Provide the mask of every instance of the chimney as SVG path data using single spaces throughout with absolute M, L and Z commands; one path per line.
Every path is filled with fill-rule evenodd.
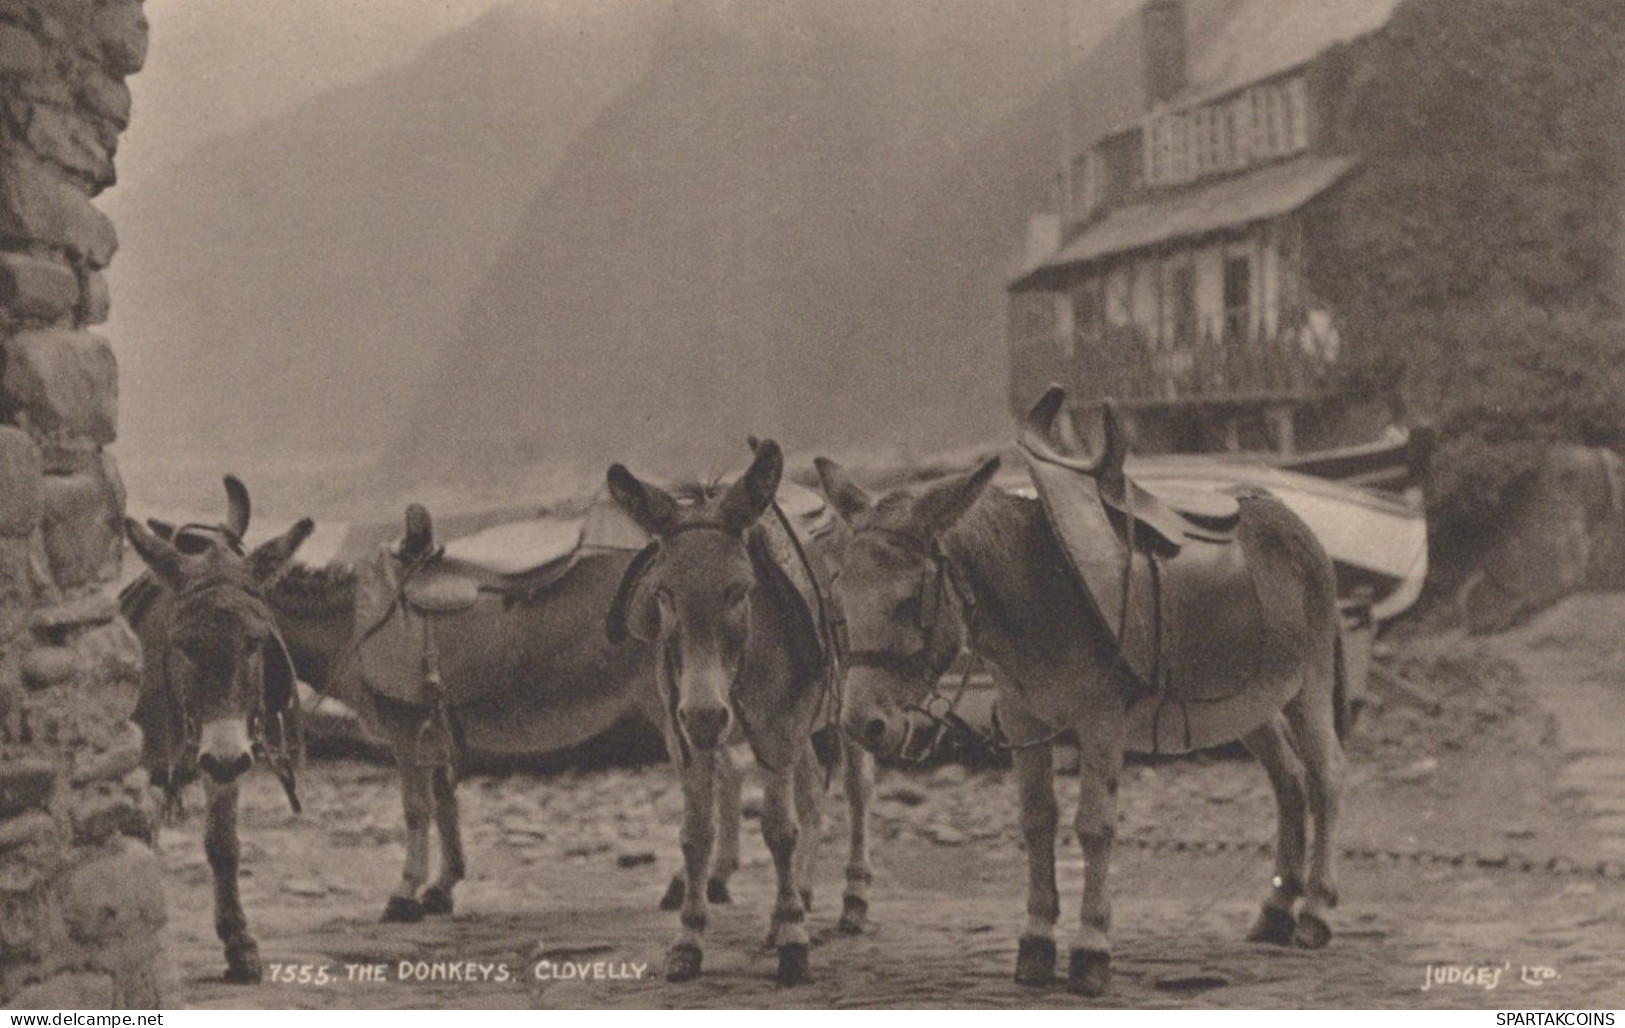
M 1185 88 L 1187 83 L 1187 58 L 1186 5 L 1184 0 L 1146 0 L 1141 10 L 1141 20 L 1147 104 L 1150 109 L 1171 100 Z

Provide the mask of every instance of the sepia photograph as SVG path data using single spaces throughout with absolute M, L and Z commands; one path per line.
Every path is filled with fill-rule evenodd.
M 0 0 L 0 1001 L 13 1025 L 158 1025 L 184 1011 L 1016 1010 L 1480 1012 L 1496 1024 L 1613 1026 L 1625 1002 L 1625 5 L 1615 0 Z

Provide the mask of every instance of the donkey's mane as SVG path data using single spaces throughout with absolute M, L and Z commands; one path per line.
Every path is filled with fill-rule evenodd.
M 727 491 L 727 487 L 718 476 L 708 480 L 694 479 L 685 479 L 674 484 L 668 489 L 669 494 L 681 504 L 688 505 L 699 505 L 720 497 Z

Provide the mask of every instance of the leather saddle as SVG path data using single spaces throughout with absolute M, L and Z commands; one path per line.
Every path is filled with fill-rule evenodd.
M 474 535 L 442 544 L 436 539 L 432 520 L 426 508 L 416 504 L 406 508 L 404 537 L 392 545 L 384 545 L 356 566 L 356 597 L 357 653 L 366 684 L 386 696 L 407 703 L 428 703 L 444 698 L 454 703 L 467 702 L 471 696 L 438 696 L 441 685 L 434 625 L 437 621 L 471 612 L 483 597 L 496 597 L 505 603 L 533 600 L 569 573 L 583 552 L 582 530 L 586 517 L 542 517 L 494 526 Z
M 1242 496 L 1194 491 L 1173 496 L 1154 495 L 1125 476 L 1126 436 L 1112 405 L 1105 408 L 1105 444 L 1098 458 L 1088 461 L 1059 453 L 1050 441 L 1054 420 L 1065 402 L 1064 390 L 1053 385 L 1034 407 L 1023 425 L 1019 443 L 1051 526 L 1101 624 L 1106 625 L 1119 658 L 1132 673 L 1142 694 L 1176 702 L 1216 701 L 1238 695 L 1252 682 L 1267 621 L 1241 534 Z
M 475 534 L 441 544 L 436 540 L 431 517 L 425 508 L 414 503 L 406 511 L 406 534 L 389 549 L 390 556 L 408 569 L 401 583 L 401 599 L 422 614 L 456 613 L 473 606 L 482 592 L 517 598 L 532 598 L 565 577 L 588 546 L 584 532 L 593 514 L 568 517 L 545 515 L 493 526 Z

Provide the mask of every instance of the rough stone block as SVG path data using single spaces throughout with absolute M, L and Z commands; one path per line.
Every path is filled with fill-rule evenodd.
M 17 253 L 2 253 L 0 257 L 0 307 L 5 307 L 22 319 L 54 320 L 73 310 L 80 302 L 80 288 L 77 276 L 72 269 L 60 263 Z
M 51 762 L 36 758 L 24 758 L 0 763 L 0 817 L 8 817 L 34 809 L 44 808 L 51 798 L 55 785 L 56 767 Z
M 28 537 L 38 524 L 41 511 L 39 486 L 42 469 L 38 447 L 25 431 L 9 426 L 0 426 L 0 537 Z
M 68 476 L 46 475 L 41 480 L 43 539 L 53 581 L 59 588 L 68 589 L 107 581 L 110 564 L 116 566 L 122 551 L 121 523 L 122 507 L 116 488 L 103 474 L 87 472 Z
M 124 82 L 95 70 L 89 70 L 80 86 L 80 97 L 88 109 L 111 122 L 120 130 L 129 127 L 132 103 L 130 90 Z
M 110 220 L 94 207 L 86 193 L 66 176 L 22 148 L 12 147 L 0 153 L 0 236 L 59 247 L 99 268 L 107 267 L 117 249 L 117 235 Z
M 28 651 L 21 659 L 21 676 L 25 686 L 35 690 L 54 687 L 74 680 L 79 675 L 79 662 L 73 650 L 63 646 L 38 646 Z
M 60 844 L 57 822 L 52 816 L 40 810 L 5 819 L 0 819 L 0 854 L 26 846 Z
M 0 888 L 0 954 L 8 958 L 0 961 L 0 970 L 16 964 L 19 960 L 38 959 L 59 924 L 48 883 L 36 881 L 23 888 Z
M 52 19 L 59 22 L 59 30 L 66 32 L 70 27 L 81 27 L 88 24 L 98 5 L 96 0 L 29 0 L 30 5 L 41 13 L 42 20 Z
M 132 629 L 120 618 L 82 632 L 74 639 L 73 647 L 85 675 L 87 686 L 93 690 L 97 702 L 105 711 L 124 717 L 133 715 L 139 695 L 142 667 L 141 644 Z
M 39 544 L 37 532 L 27 537 L 0 536 L 0 652 L 11 647 L 9 642 L 27 627 L 29 605 L 35 600 L 36 578 L 35 550 Z M 44 567 L 43 552 L 41 546 L 39 566 Z
M 87 272 L 81 287 L 80 301 L 75 313 L 78 322 L 81 326 L 98 325 L 106 322 L 110 314 L 111 300 L 109 287 L 105 276 L 99 271 Z
M 119 1006 L 114 980 L 111 975 L 98 972 L 74 972 L 55 976 L 44 981 L 28 985 L 12 997 L 8 1005 L 19 1010 L 113 1009 Z
M 45 68 L 45 49 L 32 34 L 20 26 L 7 23 L 0 23 L 0 77 L 30 77 L 38 75 Z
M 4 343 L 4 368 L 0 383 L 0 398 L 8 411 L 15 412 L 26 426 L 45 434 L 79 437 L 101 445 L 113 442 L 116 434 L 117 362 L 106 339 L 88 332 L 63 329 L 43 329 L 20 333 Z
M 119 614 L 117 599 L 105 593 L 98 592 L 32 611 L 30 625 L 44 640 L 59 644 L 63 642 L 65 634 L 72 630 L 111 623 Z
M 104 68 L 113 75 L 121 77 L 139 72 L 144 65 L 148 49 L 148 21 L 138 0 L 114 0 L 99 8 L 93 18 L 93 29 L 100 42 Z
M 73 769 L 70 780 L 75 784 L 121 781 L 140 767 L 145 736 L 139 726 L 130 721 L 122 733 L 104 748 L 80 750 L 73 755 Z
M 112 151 L 104 146 L 95 129 L 74 111 L 55 106 L 35 104 L 28 121 L 26 140 L 35 152 L 61 166 L 87 177 L 99 190 L 113 184 L 115 177 Z
M 155 829 L 154 810 L 139 796 L 126 794 L 112 786 L 100 786 L 75 796 L 70 808 L 74 846 L 99 845 L 116 836 L 123 836 L 149 843 L 153 841 Z
M 70 875 L 62 895 L 62 915 L 70 938 L 87 952 L 85 964 L 118 974 L 134 968 L 150 968 L 159 956 L 161 932 L 167 921 L 158 860 L 150 849 L 136 842 L 121 840 L 111 845 L 109 855 L 80 866 Z

